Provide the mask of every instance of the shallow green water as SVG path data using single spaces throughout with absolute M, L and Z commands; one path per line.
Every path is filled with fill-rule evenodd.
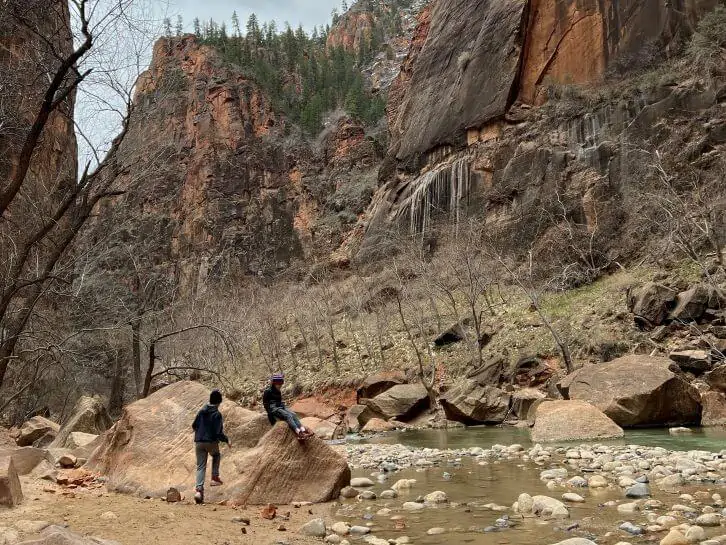
M 495 444 L 508 445 L 518 443 L 526 447 L 532 444 L 528 430 L 509 427 L 480 426 L 476 427 L 435 430 L 431 429 L 394 432 L 360 440 L 364 443 L 402 444 L 408 446 L 447 449 L 455 449 L 475 447 L 487 448 Z M 726 449 L 726 428 L 698 428 L 690 435 L 670 436 L 668 429 L 627 430 L 624 438 L 606 442 L 615 445 L 625 445 L 634 444 L 642 446 L 657 447 L 680 451 L 693 450 L 704 450 L 717 452 Z

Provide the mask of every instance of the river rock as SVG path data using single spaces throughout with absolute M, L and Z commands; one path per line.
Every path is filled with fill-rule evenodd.
M 396 429 L 396 427 L 394 424 L 382 419 L 378 418 L 371 418 L 363 427 L 360 431 L 363 433 L 382 433 L 392 431 Z
M 394 386 L 386 391 L 367 401 L 368 408 L 381 415 L 387 420 L 394 418 L 403 421 L 413 418 L 430 407 L 430 400 L 426 388 L 420 384 L 404 384 Z
M 236 448 L 222 457 L 222 474 L 227 476 L 224 487 L 210 487 L 206 494 L 210 502 L 228 499 L 250 505 L 289 504 L 294 501 L 322 502 L 337 498 L 342 488 L 350 483 L 350 469 L 344 457 L 316 437 L 300 444 L 285 423 L 279 422 L 271 429 L 267 416 L 244 409 L 235 403 L 225 401 L 220 407 L 225 423 L 225 431 Z M 194 459 L 194 445 L 189 439 L 190 423 L 208 398 L 208 389 L 199 383 L 181 380 L 125 407 L 122 417 L 107 434 L 87 464 L 87 470 L 106 476 L 108 489 L 147 496 L 160 497 L 172 486 L 183 493 L 192 491 L 195 469 L 188 461 Z
M 587 402 L 579 401 L 563 400 L 565 401 L 546 401 L 537 406 L 535 424 L 531 431 L 532 441 L 537 442 L 556 442 L 580 440 L 593 440 L 620 437 L 624 435 L 624 431 L 600 410 Z
M 690 545 L 690 542 L 686 539 L 685 535 L 675 528 L 670 530 L 668 534 L 660 541 L 660 545 Z
M 425 502 L 434 504 L 447 503 L 448 501 L 448 497 L 445 492 L 441 491 L 436 491 L 426 495 L 424 498 Z
M 41 416 L 34 416 L 23 424 L 16 439 L 17 446 L 31 446 L 31 445 L 40 447 L 47 446 L 54 440 L 60 429 L 59 425 Z
M 403 490 L 407 490 L 413 487 L 417 483 L 416 479 L 400 479 L 390 487 L 394 490 L 399 493 Z
M 395 490 L 391 489 L 392 490 L 385 490 L 381 492 L 380 497 L 382 499 L 396 499 L 394 498 L 398 497 L 398 493 Z
M 350 486 L 347 486 L 342 489 L 339 496 L 348 499 L 354 498 L 358 496 L 359 492 L 359 491 L 354 488 Z
M 358 488 L 365 487 L 371 487 L 375 485 L 375 484 L 371 479 L 363 477 L 353 478 L 350 482 L 350 486 Z
M 435 527 L 428 530 L 427 531 L 427 535 L 441 535 L 447 532 L 445 529 L 441 527 Z
M 565 493 L 562 497 L 565 501 L 573 503 L 581 503 L 585 502 L 585 499 L 581 496 L 577 494 L 573 493 Z
M 722 520 L 722 516 L 716 513 L 708 513 L 700 516 L 696 518 L 695 523 L 700 526 L 707 527 L 711 527 L 720 526 Z
M 425 506 L 423 503 L 413 502 L 404 502 L 402 506 L 403 509 L 409 511 L 417 511 L 421 510 L 425 508 Z
M 365 490 L 359 494 L 358 497 L 359 500 L 375 500 L 377 499 L 377 495 L 371 490 Z
M 493 386 L 482 386 L 472 380 L 465 380 L 449 391 L 439 400 L 448 420 L 461 422 L 467 425 L 492 424 L 503 422 L 509 410 L 511 396 Z
M 350 526 L 349 531 L 350 535 L 355 536 L 361 536 L 366 535 L 370 533 L 370 528 L 365 526 L 360 526 L 356 525 L 351 527 Z
M 602 364 L 587 366 L 568 376 L 567 391 L 570 398 L 587 401 L 601 410 L 616 423 L 623 427 L 679 425 L 698 423 L 701 415 L 700 396 L 696 388 L 668 369 L 671 363 L 669 359 L 637 355 L 630 355 Z
M 619 529 L 631 535 L 641 535 L 645 533 L 645 530 L 641 527 L 634 524 L 630 522 L 625 522 L 619 526 Z
M 100 398 L 94 397 L 82 396 L 76 403 L 70 415 L 62 424 L 54 440 L 50 446 L 53 448 L 76 448 L 81 445 L 72 446 L 68 444 L 70 434 L 77 432 L 98 436 L 108 430 L 114 424 Z
M 617 506 L 617 512 L 624 514 L 632 514 L 640 510 L 638 503 L 633 502 L 631 503 L 627 503 L 621 504 Z
M 626 490 L 626 497 L 631 498 L 642 498 L 650 496 L 650 490 L 647 484 L 643 483 L 636 483 Z
M 719 391 L 709 391 L 701 394 L 701 400 L 703 408 L 701 425 L 706 427 L 717 426 L 726 426 L 726 395 Z
M 330 528 L 331 531 L 341 536 L 349 535 L 351 529 L 350 525 L 344 522 L 335 522 Z
M 307 536 L 323 538 L 327 535 L 325 522 L 322 518 L 318 518 L 310 521 L 304 525 L 300 529 L 300 533 Z
M 569 517 L 569 511 L 565 505 L 565 504 L 560 501 L 550 497 L 540 495 L 532 497 L 532 513 L 547 518 L 560 519 Z
M 694 543 L 699 542 L 704 540 L 706 536 L 705 532 L 703 528 L 699 526 L 690 526 L 686 532 L 685 537 L 690 543 Z
M 605 488 L 608 486 L 608 482 L 606 478 L 600 475 L 594 475 L 588 479 L 588 487 L 593 489 L 598 488 Z
M 559 542 L 553 545 L 598 545 L 592 541 L 585 538 L 571 538 L 566 540 Z
M 20 481 L 14 465 L 13 459 L 11 455 L 6 455 L 0 458 L 0 506 L 13 507 L 17 505 L 23 501 L 23 495 Z

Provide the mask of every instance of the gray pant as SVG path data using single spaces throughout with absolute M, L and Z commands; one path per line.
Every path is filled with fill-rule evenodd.
M 221 456 L 218 442 L 211 443 L 196 442 L 195 447 L 197 466 L 196 489 L 203 490 L 205 481 L 208 455 L 211 455 L 212 459 L 212 477 L 219 477 L 220 462 Z

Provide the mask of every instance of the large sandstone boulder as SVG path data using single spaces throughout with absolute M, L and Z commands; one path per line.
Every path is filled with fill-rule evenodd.
M 481 366 L 469 372 L 466 377 L 482 386 L 498 386 L 504 382 L 511 382 L 511 371 L 509 363 L 503 356 L 495 356 L 487 361 Z
M 562 401 L 545 401 L 537 406 L 535 421 L 531 434 L 533 442 L 557 442 L 587 440 L 596 440 L 623 437 L 624 431 L 601 411 L 592 405 L 582 401 L 566 400 Z
M 64 527 L 52 525 L 47 527 L 40 532 L 40 537 L 35 538 L 25 541 L 17 545 L 120 545 L 118 542 L 77 534 Z
M 395 386 L 381 394 L 367 401 L 368 407 L 386 419 L 396 418 L 404 421 L 412 418 L 429 408 L 430 402 L 426 388 L 420 384 L 406 384 Z
M 337 415 L 338 411 L 334 408 L 313 398 L 306 398 L 295 401 L 290 407 L 300 418 L 313 417 L 323 420 L 328 420 Z
M 289 504 L 295 501 L 324 502 L 337 498 L 344 487 L 350 484 L 351 473 L 345 457 L 334 450 L 319 439 L 315 438 L 300 443 L 285 424 L 280 422 L 268 433 L 263 437 L 258 446 L 232 459 L 234 470 L 226 475 L 228 484 L 224 487 L 235 502 L 242 505 Z
M 716 391 L 709 391 L 702 394 L 701 398 L 703 409 L 701 423 L 702 426 L 726 426 L 726 394 Z
M 300 444 L 285 423 L 278 423 L 272 430 L 265 415 L 249 411 L 227 400 L 219 408 L 225 420 L 225 430 L 234 447 L 229 451 L 223 444 L 221 471 L 226 484 L 222 487 L 207 488 L 208 501 L 245 499 L 248 503 L 287 503 L 292 500 L 309 501 L 324 501 L 338 496 L 337 484 L 350 476 L 346 460 L 317 438 Z M 208 398 L 209 390 L 195 382 L 178 382 L 126 407 L 121 418 L 105 436 L 102 443 L 88 462 L 86 469 L 107 476 L 110 490 L 141 495 L 163 496 L 170 487 L 183 493 L 194 488 L 195 459 L 191 425 L 196 413 Z
M 701 413 L 700 396 L 695 387 L 669 369 L 671 362 L 666 358 L 632 355 L 616 359 L 610 362 L 585 367 L 575 372 L 566 379 L 564 388 L 570 399 L 587 401 L 601 410 L 617 424 L 624 427 L 664 426 L 696 424 L 700 422 Z
M 0 449 L 0 458 L 11 457 L 17 474 L 21 476 L 30 474 L 42 461 L 46 459 L 47 451 L 43 449 L 39 449 L 34 447 L 19 447 L 21 448 Z
M 713 389 L 722 392 L 726 392 L 726 365 L 722 364 L 711 371 L 705 375 L 705 379 L 708 385 Z
M 343 425 L 339 425 L 333 422 L 310 416 L 301 419 L 301 423 L 308 429 L 313 431 L 321 440 L 330 440 L 343 438 L 346 434 L 346 430 L 344 430 Z
M 472 380 L 467 380 L 448 391 L 440 400 L 447 419 L 463 423 L 467 425 L 474 425 L 500 423 L 506 418 L 510 405 L 510 396 L 498 388 L 491 386 L 481 386 Z
M 69 437 L 71 433 L 78 432 L 95 435 L 100 435 L 109 429 L 113 423 L 106 409 L 99 397 L 94 397 L 82 396 L 77 402 L 71 414 L 63 423 L 55 439 L 51 445 L 54 448 L 74 448 L 67 444 Z
M 534 388 L 524 388 L 512 394 L 512 403 L 511 401 L 512 413 L 520 420 L 526 420 L 528 417 L 530 409 L 538 402 L 545 399 L 546 395 L 542 392 Z
M 33 445 L 40 446 L 46 446 L 52 442 L 60 430 L 59 425 L 41 416 L 35 416 L 25 422 L 20 429 L 19 434 L 16 440 L 18 446 L 29 446 Z
M 23 495 L 19 478 L 18 473 L 14 465 L 13 459 L 11 455 L 0 456 L 0 506 L 13 507 L 21 503 L 23 499 Z
M 677 293 L 673 290 L 661 284 L 650 282 L 641 287 L 628 292 L 628 308 L 634 315 L 635 324 L 644 329 L 650 329 L 664 323 L 670 311 L 674 305 Z
M 357 398 L 359 402 L 363 399 L 371 399 L 383 393 L 393 387 L 405 383 L 405 378 L 403 372 L 389 372 L 385 373 L 381 373 L 369 376 L 362 382 L 357 391 Z
M 704 315 L 707 309 L 720 309 L 724 306 L 722 298 L 718 292 L 712 286 L 705 284 L 699 284 L 688 290 L 680 293 L 677 296 L 675 306 L 669 315 L 669 319 L 685 322 L 699 321 Z

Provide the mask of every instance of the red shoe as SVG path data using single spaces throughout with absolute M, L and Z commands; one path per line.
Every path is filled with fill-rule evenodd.
M 224 484 L 222 480 L 217 476 L 213 476 L 211 479 L 211 486 L 220 486 Z

